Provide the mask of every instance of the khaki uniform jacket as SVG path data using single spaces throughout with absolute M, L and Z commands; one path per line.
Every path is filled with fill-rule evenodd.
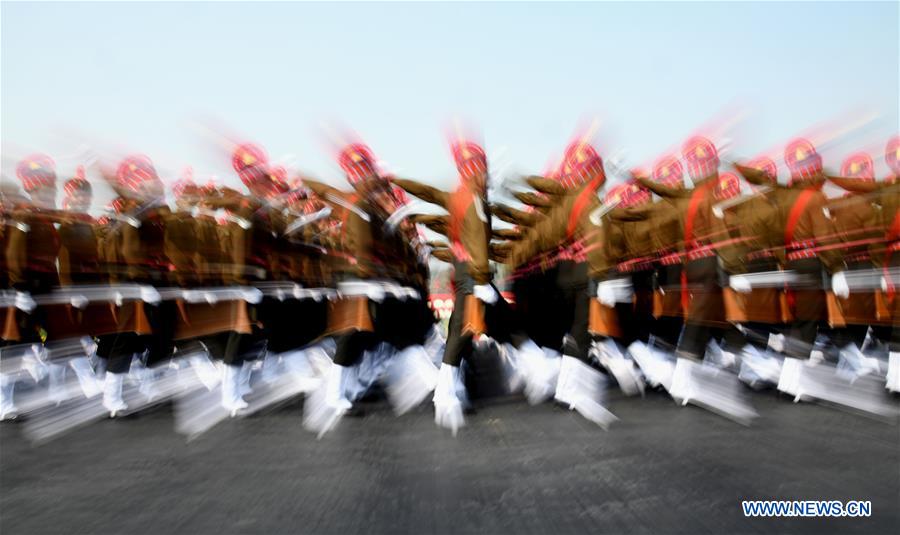
M 446 192 L 408 179 L 393 179 L 392 182 L 411 194 L 427 202 L 443 207 L 454 217 L 454 204 L 467 205 L 464 213 L 458 215 L 459 241 L 456 245 L 461 247 L 468 256 L 467 263 L 468 273 L 477 285 L 488 284 L 492 278 L 489 262 L 489 251 L 491 235 L 491 210 L 484 198 L 471 191 L 466 185 L 460 185 L 455 192 Z M 452 226 L 452 220 L 447 227 Z

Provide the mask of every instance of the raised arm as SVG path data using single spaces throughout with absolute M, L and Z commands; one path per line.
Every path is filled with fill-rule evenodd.
M 529 176 L 524 179 L 527 184 L 534 189 L 542 193 L 553 196 L 564 194 L 566 190 L 558 181 L 540 176 Z
M 393 178 L 391 182 L 411 194 L 426 202 L 438 205 L 446 209 L 448 205 L 449 194 L 436 188 L 412 180 L 399 178 Z
M 767 173 L 759 169 L 745 166 L 734 162 L 732 165 L 745 180 L 751 184 L 758 186 L 781 187 L 784 186 L 779 185 L 776 178 L 771 176 Z
M 653 214 L 656 205 L 652 203 L 647 203 L 642 205 L 628 208 L 613 208 L 606 214 L 610 219 L 618 221 L 641 221 L 649 219 Z
M 836 185 L 847 191 L 857 193 L 871 193 L 876 191 L 880 188 L 880 184 L 874 181 L 867 181 L 863 179 L 843 177 L 833 176 L 828 175 L 827 178 Z
M 552 206 L 550 199 L 543 197 L 535 193 L 529 192 L 517 192 L 513 194 L 519 201 L 525 204 L 539 208 L 548 208 Z
M 493 229 L 492 232 L 493 237 L 513 241 L 519 240 L 523 237 L 521 231 L 514 229 Z
M 440 234 L 447 235 L 449 216 L 439 215 L 432 215 L 418 214 L 413 217 L 413 221 L 416 223 L 422 224 L 431 230 Z
M 323 200 L 327 200 L 327 196 L 330 195 L 343 198 L 344 193 L 336 188 L 318 181 L 308 179 L 304 180 L 304 185 L 314 192 L 317 196 Z
M 491 207 L 493 214 L 503 221 L 514 224 L 526 227 L 532 226 L 542 217 L 536 212 L 527 212 L 519 210 L 500 204 L 496 204 Z
M 668 198 L 678 198 L 688 196 L 691 191 L 682 188 L 678 188 L 667 186 L 651 180 L 645 177 L 638 176 L 634 176 L 634 179 L 641 185 L 661 197 Z
M 454 259 L 449 249 L 445 248 L 436 248 L 431 251 L 431 256 L 440 261 L 447 263 L 452 264 Z

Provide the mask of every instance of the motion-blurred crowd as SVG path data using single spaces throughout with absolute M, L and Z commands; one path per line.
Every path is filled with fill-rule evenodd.
M 516 204 L 491 202 L 488 157 L 478 142 L 456 138 L 450 145 L 460 180 L 451 192 L 383 173 L 367 145 L 349 142 L 336 155 L 350 185 L 340 189 L 274 165 L 259 145 L 237 142 L 230 147 L 231 163 L 247 191 L 194 182 L 189 172 L 166 184 L 148 157 L 134 154 L 110 165 L 94 162 L 90 167 L 116 194 L 100 218 L 89 215 L 93 189 L 82 168 L 66 181 L 58 177 L 53 159 L 40 153 L 23 158 L 15 168 L 22 187 L 5 179 L 2 191 L 0 418 L 21 419 L 34 440 L 43 440 L 101 417 L 127 414 L 172 401 L 178 430 L 195 436 L 223 418 L 247 414 L 296 396 L 305 396 L 303 424 L 321 436 L 378 383 L 399 415 L 431 398 L 437 424 L 457 432 L 468 405 L 465 368 L 489 361 L 504 392 L 521 392 L 532 405 L 552 400 L 605 427 L 615 420 L 604 394 L 614 387 L 631 396 L 650 388 L 664 389 L 680 404 L 694 403 L 745 424 L 756 416 L 748 392 L 775 387 L 796 401 L 820 400 L 887 418 L 896 418 L 897 406 L 886 391 L 900 391 L 900 214 L 900 137 L 889 140 L 883 158 L 893 175 L 877 179 L 871 155 L 855 153 L 835 172 L 826 172 L 815 145 L 804 138 L 788 142 L 782 157 L 790 180 L 778 182 L 778 165 L 769 155 L 742 162 L 722 162 L 711 138 L 692 136 L 677 154 L 660 158 L 649 172 L 617 170 L 628 180 L 607 189 L 607 168 L 589 139 L 585 135 L 570 142 L 560 163 L 541 175 L 516 178 L 501 185 Z M 454 308 L 445 336 L 428 305 L 429 263 L 436 260 L 453 265 Z M 492 282 L 497 264 L 507 264 L 506 298 Z M 822 190 L 828 180 L 846 193 L 829 198 Z M 447 239 L 428 240 L 425 227 Z

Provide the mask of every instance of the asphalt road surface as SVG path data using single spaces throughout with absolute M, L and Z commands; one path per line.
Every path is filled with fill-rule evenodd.
M 606 433 L 575 414 L 550 405 L 530 407 L 521 400 L 501 400 L 482 406 L 456 438 L 435 427 L 429 405 L 397 419 L 383 401 L 366 403 L 363 417 L 345 418 L 336 431 L 321 440 L 302 429 L 299 402 L 254 417 L 223 422 L 189 444 L 174 432 L 171 410 L 166 406 L 136 418 L 96 423 L 37 447 L 24 440 L 20 423 L 0 425 L 0 531 L 5 535 L 32 533 L 414 533 L 900 533 L 900 428 L 811 403 L 796 405 L 772 393 L 754 394 L 753 401 L 762 416 L 753 427 L 743 427 L 696 407 L 679 408 L 663 394 L 651 393 L 646 398 L 610 399 L 610 408 L 621 420 Z M 744 499 L 872 500 L 871 518 L 744 518 L 740 502 Z

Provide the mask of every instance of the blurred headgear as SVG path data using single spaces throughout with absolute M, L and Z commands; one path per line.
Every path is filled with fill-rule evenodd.
M 804 138 L 799 138 L 786 145 L 784 160 L 790 172 L 791 181 L 798 181 L 805 180 L 819 176 L 823 170 L 822 157 L 817 153 L 813 144 Z
M 132 155 L 125 158 L 118 167 L 116 173 L 116 179 L 120 187 L 129 191 L 136 192 L 147 182 L 158 181 L 159 179 L 156 171 L 151 160 L 146 155 Z
M 846 158 L 842 164 L 841 169 L 841 175 L 846 177 L 862 179 L 869 181 L 874 181 L 875 177 L 874 168 L 874 162 L 872 158 L 868 153 L 862 152 L 858 152 Z
M 354 185 L 364 180 L 372 178 L 376 175 L 375 158 L 368 146 L 360 143 L 356 143 L 347 146 L 339 153 L 338 160 L 340 166 L 346 175 L 349 182 Z
M 605 180 L 605 176 L 602 159 L 592 146 L 582 141 L 577 141 L 570 144 L 565 151 L 563 170 L 560 182 L 568 188 L 573 188 L 599 177 L 602 184 Z
M 761 171 L 765 174 L 770 183 L 777 183 L 777 166 L 774 160 L 765 156 L 752 159 L 747 165 L 747 167 Z
M 669 155 L 663 158 L 653 167 L 652 179 L 656 182 L 669 187 L 677 187 L 684 188 L 683 169 L 681 162 L 674 156 Z
M 707 138 L 700 136 L 694 136 L 685 143 L 682 148 L 682 155 L 687 165 L 689 176 L 695 181 L 708 177 L 717 172 L 719 165 L 719 160 L 717 151 L 715 145 Z
M 740 194 L 741 188 L 740 178 L 733 173 L 727 172 L 720 175 L 714 189 L 714 195 L 717 200 L 721 201 L 733 198 Z
M 22 181 L 24 192 L 29 193 L 41 187 L 55 187 L 56 182 L 55 163 L 49 156 L 42 154 L 33 154 L 20 161 L 16 169 L 17 176 Z
M 486 154 L 482 147 L 475 143 L 470 141 L 460 141 L 452 144 L 451 148 L 455 164 L 460 175 L 464 182 L 482 175 L 487 172 L 487 163 Z

